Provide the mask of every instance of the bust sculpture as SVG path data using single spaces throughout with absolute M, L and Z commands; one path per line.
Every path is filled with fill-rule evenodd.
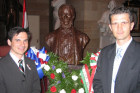
M 82 32 L 77 30 L 73 25 L 73 23 L 75 16 L 75 12 L 74 8 L 70 5 L 66 4 L 64 4 L 60 6 L 58 13 L 60 21 L 60 27 L 54 31 L 48 34 L 45 39 L 46 39 L 46 43 L 50 48 L 50 50 L 59 56 L 60 60 L 64 60 L 63 61 L 68 63 L 70 65 L 76 65 L 80 64 L 79 61 L 81 61 L 83 57 L 83 55 L 84 49 L 88 42 L 89 42 L 89 38 L 86 34 Z

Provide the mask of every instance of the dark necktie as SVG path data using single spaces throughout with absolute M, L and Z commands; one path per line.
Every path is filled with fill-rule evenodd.
M 24 74 L 24 69 L 23 64 L 23 60 L 19 60 L 19 67 L 20 71 Z

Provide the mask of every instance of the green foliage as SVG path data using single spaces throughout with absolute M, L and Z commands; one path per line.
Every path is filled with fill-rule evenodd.
M 87 52 L 86 57 L 85 55 L 85 59 L 84 57 L 82 61 L 79 61 L 84 64 L 88 64 L 86 65 L 90 66 L 90 59 L 91 53 Z
M 92 71 L 92 69 L 90 67 L 90 59 L 91 53 L 87 52 L 86 57 L 85 55 L 85 59 L 84 57 L 82 61 L 79 61 L 84 64 L 88 64 L 87 65 L 89 69 L 90 75 Z
M 81 88 L 85 89 L 84 88 L 84 86 L 81 81 L 80 70 L 74 70 L 74 69 L 70 71 L 69 71 L 67 63 L 57 59 L 59 58 L 59 57 L 53 53 L 52 52 L 48 52 L 50 53 L 46 53 L 50 56 L 50 59 L 48 63 L 46 64 L 50 67 L 49 71 L 43 70 L 45 75 L 46 76 L 47 76 L 49 80 L 49 84 L 48 91 L 45 93 L 52 93 L 51 91 L 51 87 L 54 86 L 56 87 L 56 92 L 53 93 L 58 93 L 63 89 L 64 89 L 66 93 L 71 93 L 71 90 L 74 89 L 75 89 L 77 93 L 79 92 L 77 91 Z M 90 58 L 91 54 L 87 52 L 87 54 L 85 58 L 83 59 L 85 60 L 80 61 L 81 63 L 86 64 L 89 66 L 90 66 Z M 74 76 L 78 77 L 78 78 L 74 80 L 73 78 L 72 80 L 72 76 Z M 57 71 L 58 69 L 61 70 L 59 74 Z

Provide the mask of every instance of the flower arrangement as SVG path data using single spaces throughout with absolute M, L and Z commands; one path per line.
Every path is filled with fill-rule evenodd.
M 44 47 L 40 50 L 38 50 L 34 47 L 31 47 L 27 53 L 27 57 L 31 58 L 31 59 L 35 60 L 36 65 L 37 67 L 38 73 L 40 78 L 42 78 L 44 75 L 48 77 L 49 81 L 49 85 L 48 90 L 46 93 L 93 93 L 92 85 L 91 83 L 94 75 L 91 74 L 94 74 L 96 67 L 96 60 L 97 60 L 99 53 L 98 54 L 98 55 L 95 55 L 87 52 L 87 54 L 85 58 L 80 62 L 84 64 L 83 68 L 79 70 L 73 70 L 69 71 L 67 63 L 60 60 L 59 61 L 59 57 L 55 54 L 51 52 L 47 53 L 47 52 Z M 87 68 L 88 72 L 87 74 L 86 70 Z M 93 70 L 94 67 L 94 71 Z M 41 72 L 41 76 L 40 74 Z

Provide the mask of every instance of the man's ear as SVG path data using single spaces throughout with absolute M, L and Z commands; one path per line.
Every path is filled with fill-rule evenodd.
M 131 25 L 131 32 L 134 26 L 134 22 L 132 22 Z
M 112 30 L 111 23 L 110 25 L 109 23 L 109 27 L 112 32 Z
M 11 42 L 8 38 L 7 42 L 9 46 L 11 46 Z

